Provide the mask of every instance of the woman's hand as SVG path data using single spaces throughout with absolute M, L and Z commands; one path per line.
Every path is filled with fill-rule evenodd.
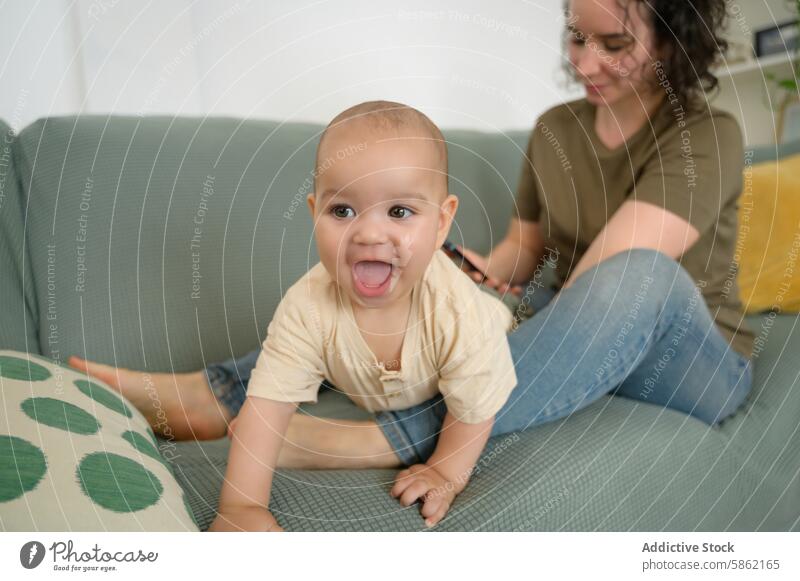
M 390 492 L 391 496 L 397 498 L 402 506 L 409 506 L 420 499 L 423 503 L 420 512 L 424 519 L 426 526 L 431 527 L 443 519 L 449 509 L 457 494 L 463 487 L 449 481 L 433 467 L 426 464 L 416 464 L 398 473 L 393 487 Z
M 283 530 L 269 511 L 259 506 L 244 506 L 233 508 L 222 508 L 208 530 L 211 532 L 232 532 L 249 531 L 272 532 L 282 532 Z
M 471 250 L 461 246 L 457 246 L 460 252 L 481 271 L 481 273 L 471 270 L 465 263 L 463 269 L 475 282 L 483 284 L 494 289 L 501 294 L 509 292 L 518 296 L 522 294 L 522 287 L 518 285 L 511 285 L 506 281 L 502 281 L 491 276 L 487 271 L 489 260 L 485 257 Z M 484 273 L 486 276 L 485 281 L 484 279 Z

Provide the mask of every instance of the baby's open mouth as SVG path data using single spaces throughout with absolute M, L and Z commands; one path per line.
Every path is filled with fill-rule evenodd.
M 353 276 L 356 290 L 362 295 L 372 297 L 383 295 L 388 289 L 391 281 L 393 268 L 392 264 L 388 262 L 367 260 L 356 262 L 353 266 Z

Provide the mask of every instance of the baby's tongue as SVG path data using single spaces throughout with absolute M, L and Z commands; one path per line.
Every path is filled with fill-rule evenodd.
M 368 286 L 379 286 L 387 280 L 391 273 L 391 265 L 380 261 L 359 261 L 354 266 L 355 274 L 362 283 Z

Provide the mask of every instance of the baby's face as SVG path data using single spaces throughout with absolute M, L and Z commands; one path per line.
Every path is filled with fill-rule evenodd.
M 446 238 L 458 200 L 447 192 L 447 182 L 437 148 L 430 142 L 410 135 L 381 133 L 353 124 L 353 128 L 337 127 L 326 136 L 320 153 L 316 192 L 307 198 L 315 223 L 315 233 L 321 263 L 356 304 L 369 308 L 384 307 L 407 295 L 424 273 L 434 253 Z

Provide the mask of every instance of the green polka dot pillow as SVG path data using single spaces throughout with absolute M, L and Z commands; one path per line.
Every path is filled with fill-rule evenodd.
M 39 356 L 0 350 L 0 393 L 3 407 L 0 411 L 0 530 L 11 531 L 51 530 L 130 531 L 197 530 L 183 492 L 158 450 L 158 443 L 143 416 L 116 392 L 99 382 Z

